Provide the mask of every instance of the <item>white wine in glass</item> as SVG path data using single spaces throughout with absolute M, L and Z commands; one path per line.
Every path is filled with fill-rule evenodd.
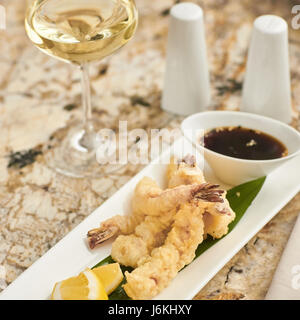
M 102 174 L 100 166 L 96 161 L 95 149 L 96 132 L 91 110 L 91 97 L 88 64 L 91 61 L 99 60 L 111 54 L 129 41 L 135 33 L 138 16 L 134 0 L 30 0 L 25 19 L 25 28 L 30 39 L 40 50 L 58 59 L 80 66 L 82 77 L 82 102 L 84 113 L 81 128 L 72 128 L 56 153 L 54 166 L 59 172 L 76 177 L 95 177 Z

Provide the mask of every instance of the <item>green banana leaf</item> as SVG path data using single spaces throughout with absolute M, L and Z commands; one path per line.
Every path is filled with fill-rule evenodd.
M 233 188 L 228 191 L 226 196 L 229 202 L 231 207 L 236 214 L 235 220 L 229 225 L 229 230 L 228 232 L 229 234 L 238 223 L 241 219 L 246 211 L 261 189 L 265 181 L 266 177 L 261 177 L 261 178 L 244 183 Z M 198 247 L 196 250 L 196 254 L 195 259 L 201 255 L 205 251 L 222 239 L 213 239 L 212 237 L 208 236 Z M 130 299 L 126 294 L 122 286 L 126 282 L 125 278 L 123 281 L 114 292 L 110 294 L 109 299 L 112 300 L 128 300 Z M 93 267 L 94 268 L 107 264 L 116 262 L 109 256 L 103 260 Z M 127 271 L 131 272 L 133 269 L 129 267 L 121 266 L 123 273 Z

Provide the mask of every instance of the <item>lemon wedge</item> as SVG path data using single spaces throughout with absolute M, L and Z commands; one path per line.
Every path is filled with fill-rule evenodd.
M 108 295 L 114 291 L 119 285 L 122 281 L 124 277 L 119 264 L 117 263 L 111 263 L 113 264 L 109 264 L 105 265 L 92 269 L 95 275 L 99 278 L 103 285 L 105 290 Z
M 100 280 L 92 270 L 86 269 L 85 271 L 80 273 L 78 276 L 67 279 L 57 283 L 55 285 L 51 296 L 52 300 L 109 300 L 103 285 Z

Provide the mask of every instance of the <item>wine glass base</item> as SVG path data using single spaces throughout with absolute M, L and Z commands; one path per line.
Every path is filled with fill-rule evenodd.
M 85 132 L 81 127 L 77 127 L 70 130 L 70 131 L 59 145 L 51 151 L 46 158 L 49 167 L 59 173 L 72 178 L 99 178 L 118 171 L 124 167 L 124 164 L 114 163 L 101 164 L 97 161 L 96 154 L 96 150 L 90 146 L 86 147 L 82 145 L 85 136 Z

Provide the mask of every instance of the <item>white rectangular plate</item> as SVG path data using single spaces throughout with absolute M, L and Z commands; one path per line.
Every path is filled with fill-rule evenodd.
M 150 176 L 163 186 L 166 169 L 166 165 L 161 164 L 163 159 L 167 159 L 170 153 L 182 154 L 183 144 L 185 153 L 195 152 L 194 147 L 182 139 L 173 144 L 172 149 L 168 150 L 156 161 L 150 164 L 132 179 L 59 242 L 43 256 L 24 272 L 9 286 L 0 294 L 0 299 L 48 299 L 52 290 L 54 283 L 77 274 L 87 267 L 91 267 L 109 255 L 111 247 L 111 241 L 105 243 L 97 249 L 91 251 L 87 246 L 85 238 L 88 230 L 97 227 L 100 222 L 116 214 L 121 214 L 128 211 L 130 200 L 134 189 L 138 181 L 144 176 Z M 156 299 L 191 299 L 272 217 L 276 215 L 281 208 L 300 191 L 300 157 L 289 161 L 268 176 L 262 189 L 245 214 L 233 231 L 205 252 L 181 272 L 177 276 L 172 282 Z M 208 181 L 217 182 L 209 170 L 205 172 Z

